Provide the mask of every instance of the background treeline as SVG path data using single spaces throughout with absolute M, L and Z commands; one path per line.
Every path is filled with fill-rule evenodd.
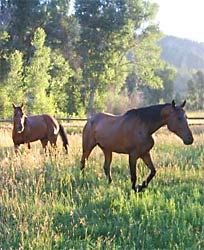
M 183 39 L 171 36 L 167 36 L 163 38 L 157 43 L 162 47 L 161 54 L 161 58 L 170 64 L 177 68 L 177 72 L 176 77 L 174 81 L 174 90 L 175 96 L 180 97 L 180 98 L 184 97 L 188 99 L 187 103 L 189 108 L 193 110 L 199 110 L 204 109 L 204 43 L 200 43 L 186 39 Z
M 194 109 L 203 108 L 201 93 L 200 89 L 203 85 L 202 56 L 200 52 L 200 61 L 194 58 L 198 66 L 191 75 L 187 67 L 188 75 L 185 91 L 176 91 L 174 85 L 175 81 L 179 82 L 178 65 L 161 59 L 160 54 L 160 46 L 158 42 L 162 37 L 158 26 L 154 20 L 159 6 L 151 1 L 135 0 L 75 0 L 73 11 L 71 1 L 67 0 L 0 0 L 0 117 L 10 117 L 12 113 L 11 102 L 18 103 L 25 102 L 27 114 L 47 112 L 60 116 L 85 116 L 101 110 L 105 110 L 114 113 L 120 113 L 131 107 L 146 105 L 159 102 L 168 102 L 175 96 L 178 101 L 187 95 L 190 101 L 188 106 Z

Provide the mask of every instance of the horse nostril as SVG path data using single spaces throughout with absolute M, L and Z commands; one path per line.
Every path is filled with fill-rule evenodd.
M 189 139 L 191 142 L 192 144 L 194 140 L 194 138 L 192 137 L 193 136 L 189 137 Z
M 186 141 L 184 143 L 187 145 L 189 145 L 193 143 L 194 139 L 192 136 L 188 136 Z
M 17 133 L 21 133 L 23 131 L 23 127 L 22 126 L 18 126 L 16 129 L 17 131 Z

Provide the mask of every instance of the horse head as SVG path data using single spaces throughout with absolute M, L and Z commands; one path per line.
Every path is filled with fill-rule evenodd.
M 14 114 L 13 112 L 13 117 L 14 129 L 15 129 L 17 133 L 22 133 L 24 130 L 25 119 L 26 117 L 23 109 L 24 107 L 23 103 L 21 106 L 17 106 L 14 104 L 13 103 Z
M 169 108 L 168 111 L 167 125 L 168 129 L 174 133 L 178 136 L 183 140 L 184 144 L 188 145 L 192 144 L 194 139 L 193 138 L 192 133 L 190 129 L 188 124 L 186 115 L 184 109 L 183 109 L 186 103 L 186 101 L 185 101 L 180 105 L 178 106 L 176 105 L 174 100 L 173 99 L 172 103 Z

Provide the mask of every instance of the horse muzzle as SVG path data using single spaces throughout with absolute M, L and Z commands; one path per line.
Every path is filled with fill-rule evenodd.
M 194 140 L 193 136 L 188 136 L 187 138 L 183 139 L 183 143 L 186 145 L 191 145 L 192 144 Z
M 24 127 L 20 127 L 16 129 L 16 132 L 19 134 L 23 132 L 24 131 Z

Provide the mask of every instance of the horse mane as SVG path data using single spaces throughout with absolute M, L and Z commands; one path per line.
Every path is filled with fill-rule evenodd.
M 139 119 L 145 122 L 155 122 L 160 120 L 161 118 L 161 110 L 165 107 L 172 104 L 168 103 L 165 103 L 167 104 L 151 105 L 153 106 L 143 107 L 141 108 L 128 110 L 124 115 L 127 119 L 132 119 L 138 117 L 139 117 Z

